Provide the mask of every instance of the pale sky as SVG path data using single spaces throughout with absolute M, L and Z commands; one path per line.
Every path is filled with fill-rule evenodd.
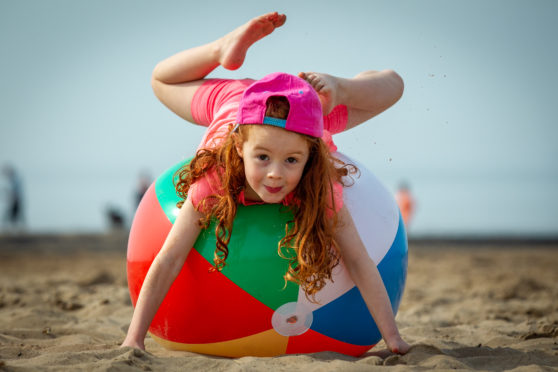
M 286 25 L 252 47 L 243 68 L 234 72 L 217 69 L 211 77 L 260 77 L 272 71 L 296 72 L 312 70 L 350 77 L 364 70 L 394 69 L 405 79 L 405 95 L 396 105 L 364 125 L 335 138 L 340 150 L 366 164 L 392 191 L 403 178 L 409 182 L 420 203 L 413 231 L 417 233 L 473 233 L 508 232 L 558 234 L 558 165 L 558 125 L 555 112 L 558 82 L 557 1 L 282 1 L 279 9 L 270 8 L 269 2 L 133 1 L 18 0 L 0 2 L 0 82 L 0 164 L 14 164 L 25 182 L 27 222 L 32 230 L 96 230 L 104 228 L 103 208 L 113 203 L 131 215 L 132 194 L 139 172 L 145 169 L 154 177 L 194 151 L 204 131 L 178 118 L 157 101 L 148 82 L 155 63 L 174 53 L 215 39 L 255 16 L 275 9 L 288 15 Z

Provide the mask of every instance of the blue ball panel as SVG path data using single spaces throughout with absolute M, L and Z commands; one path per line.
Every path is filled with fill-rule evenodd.
M 356 286 L 335 300 L 324 306 L 314 311 L 311 329 L 327 336 L 347 343 L 359 345 L 372 345 L 376 343 L 381 339 L 381 335 L 374 322 L 363 300 L 357 287 Z
M 388 294 L 394 314 L 397 313 L 402 296 L 403 295 L 406 278 L 408 259 L 408 244 L 403 219 L 400 217 L 398 229 L 393 243 L 390 249 L 377 267 L 382 278 Z
M 332 302 L 314 311 L 311 329 L 332 338 L 348 343 L 358 345 L 373 345 L 380 341 L 382 337 L 357 287 L 356 286 Z M 403 222 L 401 218 L 394 242 L 378 266 L 378 270 L 384 282 L 394 313 L 396 313 L 401 299 L 406 278 L 407 260 L 407 240 Z

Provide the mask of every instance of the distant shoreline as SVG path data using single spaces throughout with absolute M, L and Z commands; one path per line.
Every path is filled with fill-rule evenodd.
M 51 252 L 81 252 L 86 251 L 109 252 L 125 252 L 127 248 L 128 236 L 128 230 L 103 233 L 34 233 L 0 234 L 0 253 L 6 253 L 16 250 L 24 252 L 34 251 Z M 408 240 L 410 249 L 422 249 L 448 247 L 473 249 L 486 247 L 497 248 L 513 248 L 534 247 L 554 249 L 558 249 L 558 236 L 514 236 L 496 235 L 492 236 L 486 235 L 481 236 L 465 235 L 458 236 L 426 235 L 424 236 L 410 236 Z
M 530 246 L 551 247 L 558 248 L 558 236 L 517 236 L 491 235 L 475 236 L 471 235 L 451 236 L 441 236 L 432 235 L 432 236 L 408 237 L 409 245 L 414 246 L 443 245 L 484 246 L 488 245 L 495 246 L 504 246 L 508 248 L 524 246 L 528 245 Z

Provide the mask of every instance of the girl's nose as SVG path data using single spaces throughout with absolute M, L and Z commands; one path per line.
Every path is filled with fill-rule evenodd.
M 268 177 L 271 178 L 281 178 L 281 170 L 279 165 L 275 164 L 271 164 L 268 169 Z

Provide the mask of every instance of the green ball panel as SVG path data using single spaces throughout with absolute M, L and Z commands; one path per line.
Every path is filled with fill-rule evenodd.
M 164 173 L 159 176 L 155 182 L 155 191 L 158 201 L 167 217 L 172 224 L 174 224 L 178 211 L 176 205 L 181 199 L 177 194 L 173 181 L 175 173 L 184 165 L 189 163 L 192 158 L 188 158 L 167 169 Z
M 291 282 L 287 282 L 286 288 L 283 277 L 287 270 L 288 260 L 281 258 L 278 253 L 278 243 L 284 235 L 286 222 L 292 218 L 292 214 L 286 211 L 278 205 L 255 205 L 253 206 L 239 206 L 233 226 L 233 233 L 228 246 L 229 254 L 222 272 L 227 277 L 244 290 L 260 301 L 274 310 L 285 303 L 297 300 L 299 287 Z M 213 262 L 216 243 L 215 231 L 216 223 L 212 222 L 210 226 L 200 235 L 194 247 L 208 262 Z
M 228 246 L 229 254 L 222 272 L 226 277 L 255 298 L 274 310 L 285 303 L 297 301 L 300 286 L 288 281 L 286 286 L 283 278 L 288 268 L 288 260 L 281 258 L 278 254 L 278 243 L 285 234 L 285 224 L 292 219 L 292 214 L 286 207 L 276 204 L 247 206 L 239 205 L 233 226 L 233 233 Z M 177 164 L 166 171 L 155 181 L 155 190 L 159 203 L 170 222 L 174 223 L 178 210 L 176 204 L 181 200 L 176 193 L 173 181 L 176 171 L 191 160 L 191 158 Z M 213 264 L 216 242 L 215 230 L 216 222 L 212 221 L 210 225 L 200 233 L 194 247 L 207 261 Z M 291 253 L 284 250 L 283 253 Z

